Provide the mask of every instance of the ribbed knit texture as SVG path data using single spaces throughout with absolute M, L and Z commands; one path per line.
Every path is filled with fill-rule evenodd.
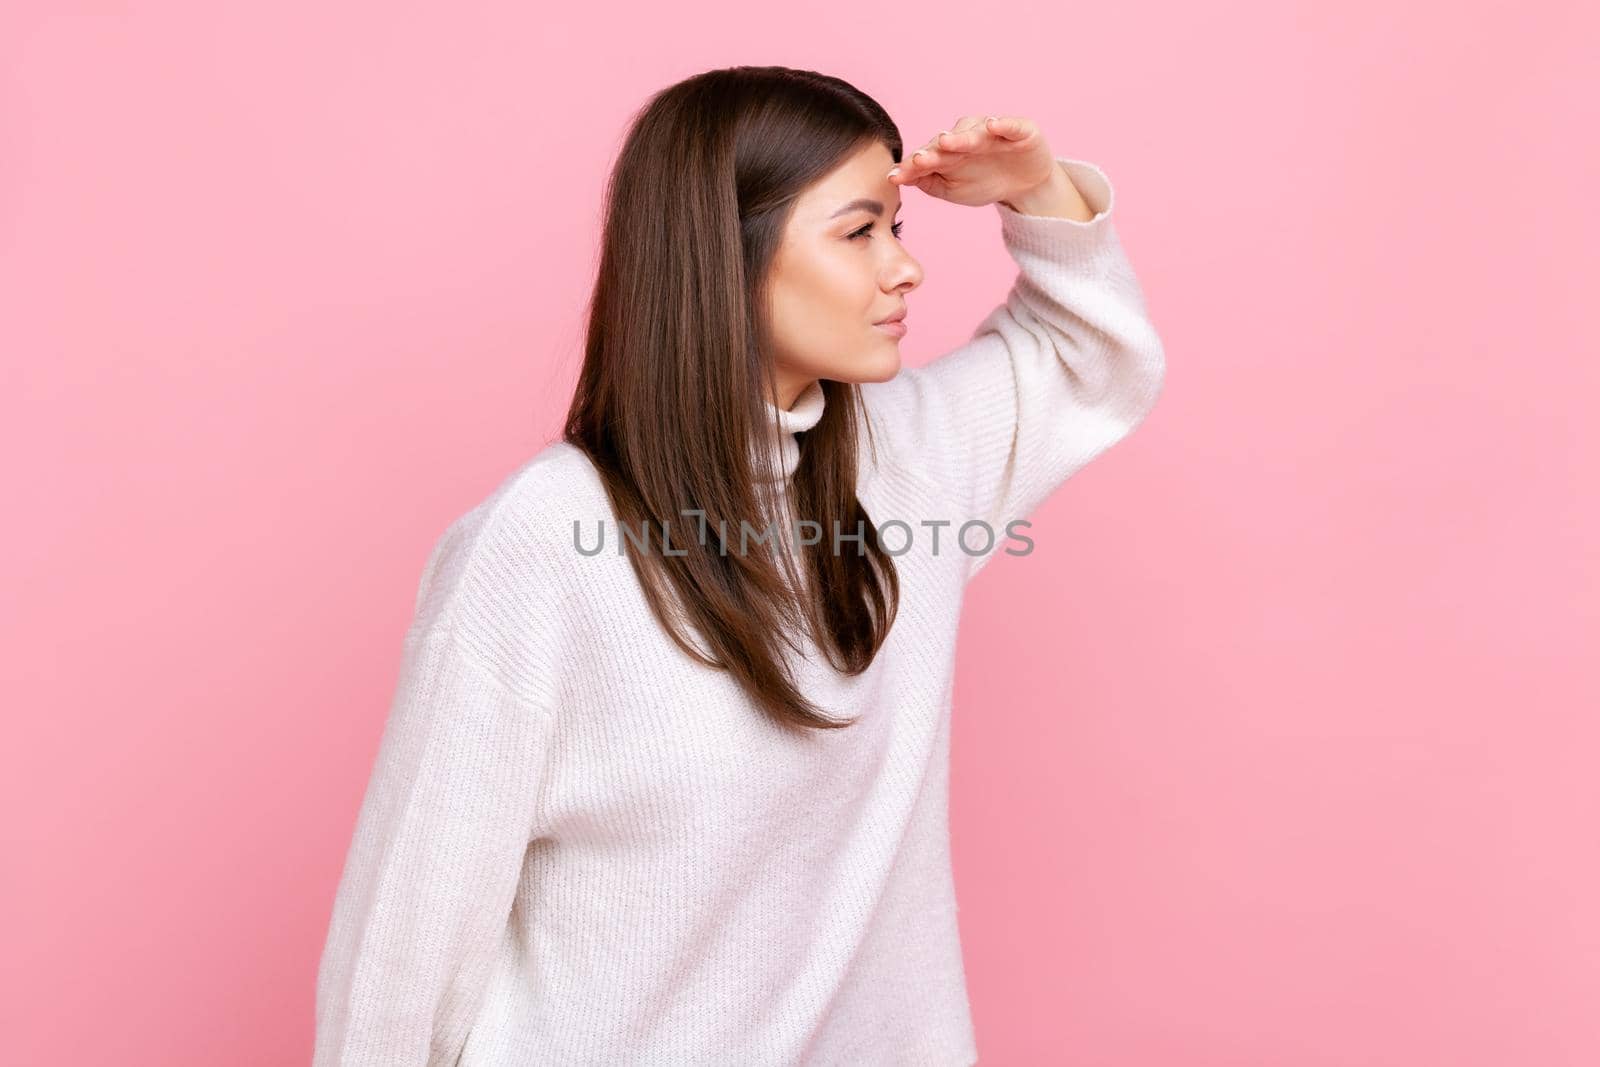
M 588 458 L 558 441 L 542 449 L 445 531 L 423 569 L 400 676 L 337 892 L 316 988 L 315 1065 L 966 1065 L 976 1060 L 956 914 L 947 822 L 949 735 L 958 615 L 966 582 L 1015 541 L 1007 542 L 1005 523 L 1026 516 L 1075 471 L 1122 438 L 1146 416 L 1162 387 L 1164 351 L 1112 222 L 1113 190 L 1101 169 L 1083 161 L 1059 160 L 1097 215 L 1088 222 L 1023 215 L 997 203 L 1003 240 L 1021 270 L 1004 303 L 988 314 L 968 343 L 922 368 L 860 387 L 877 432 L 877 449 L 863 441 L 858 495 L 879 528 L 900 519 L 912 529 L 911 548 L 896 558 L 903 594 L 897 621 L 871 668 L 855 678 L 835 673 L 813 648 L 794 662 L 805 692 L 839 718 L 860 716 L 845 730 L 792 735 L 766 720 L 726 674 L 694 662 L 668 638 L 650 612 L 618 539 L 618 526 Z M 799 457 L 793 433 L 821 417 L 822 391 L 809 389 L 791 412 L 771 411 L 790 472 Z M 954 547 L 958 528 L 983 518 L 998 532 L 994 551 L 974 557 Z M 604 532 L 604 551 L 582 555 L 574 546 L 575 519 L 586 549 Z M 904 530 L 884 534 L 891 551 L 907 543 Z

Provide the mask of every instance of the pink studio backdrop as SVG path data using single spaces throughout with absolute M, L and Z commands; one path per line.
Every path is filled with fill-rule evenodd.
M 712 65 L 779 63 L 837 72 L 882 99 L 915 144 L 966 111 L 1022 113 L 1039 121 L 1057 153 L 1099 162 L 1117 185 L 1119 225 L 1167 345 L 1170 376 L 1156 413 L 1034 515 L 1035 555 L 998 561 L 970 590 L 954 727 L 953 831 L 969 976 L 983 1061 L 990 1064 L 1548 1067 L 1600 1063 L 1600 786 L 1596 349 L 1586 298 L 1598 278 L 1593 9 L 1576 3 L 1361 3 L 1087 4 L 1017 11 L 843 6 L 577 9 L 553 23 L 524 4 L 6 4 L 0 19 L 0 351 L 4 352 L 5 582 L 5 1059 L 16 1064 L 294 1064 L 310 1057 L 315 972 L 335 887 L 398 668 L 399 644 L 426 551 L 446 525 L 555 434 L 576 366 L 602 182 L 629 115 L 656 88 Z M 995 217 L 906 192 L 906 239 L 927 268 L 904 357 L 920 364 L 963 340 L 1011 281 Z

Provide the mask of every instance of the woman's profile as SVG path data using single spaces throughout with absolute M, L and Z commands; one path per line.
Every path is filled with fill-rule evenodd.
M 540 450 L 441 535 L 423 570 L 392 705 L 340 881 L 318 976 L 315 1064 L 973 1064 L 977 1058 L 959 938 L 947 823 L 949 732 L 958 617 L 966 584 L 1002 551 L 1017 553 L 1019 523 L 1076 471 L 1129 433 L 1155 405 L 1165 354 L 1112 220 L 1113 189 L 1100 167 L 1056 154 L 1030 118 L 968 114 L 910 153 L 883 107 L 839 78 L 781 67 L 739 67 L 702 73 L 658 92 L 636 116 L 611 174 L 582 367 L 561 439 Z M 897 213 L 905 189 L 998 214 L 999 235 L 1020 269 L 1009 291 L 961 346 L 920 368 L 901 368 L 899 347 L 924 270 L 902 242 Z

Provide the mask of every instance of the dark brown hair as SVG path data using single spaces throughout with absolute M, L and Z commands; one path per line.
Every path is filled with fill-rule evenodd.
M 752 462 L 770 461 L 767 400 L 778 395 L 765 311 L 767 278 L 797 196 L 859 149 L 880 142 L 899 163 L 903 142 L 883 107 L 838 77 L 782 67 L 740 66 L 697 74 L 654 95 L 636 116 L 607 184 L 598 274 L 589 307 L 584 362 L 562 436 L 587 454 L 603 480 L 634 569 L 656 618 L 686 654 L 730 673 L 764 712 L 784 727 L 831 729 L 853 724 L 829 718 L 799 691 L 782 652 L 797 632 L 809 634 L 834 668 L 854 675 L 868 668 L 893 624 L 899 596 L 899 577 L 856 493 L 858 430 L 872 431 L 856 385 L 823 380 L 824 411 L 816 426 L 796 436 L 801 456 L 790 487 L 793 516 L 820 524 L 821 540 L 800 550 L 798 572 L 786 551 L 741 552 L 737 532 L 765 530 L 774 513 Z M 672 553 L 639 549 L 633 537 L 672 528 Z M 710 648 L 695 648 L 680 630 L 679 618 L 691 624 Z M 834 552 L 833 531 L 853 535 L 860 529 L 863 539 Z

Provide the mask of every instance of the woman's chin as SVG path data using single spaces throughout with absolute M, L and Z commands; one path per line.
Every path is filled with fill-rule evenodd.
M 898 344 L 886 345 L 887 353 L 876 353 L 862 360 L 852 368 L 852 380 L 859 383 L 888 381 L 896 376 L 900 369 L 901 362 Z
M 871 346 L 868 350 L 855 353 L 848 361 L 832 366 L 818 366 L 810 373 L 815 377 L 851 384 L 888 381 L 896 376 L 901 368 L 899 345 L 891 338 L 886 338 L 883 343 Z

